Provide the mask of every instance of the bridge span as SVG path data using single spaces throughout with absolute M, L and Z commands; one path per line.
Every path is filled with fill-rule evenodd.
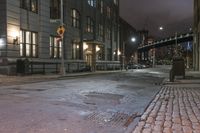
M 152 43 L 150 43 L 140 47 L 138 47 L 138 51 L 147 51 L 153 48 L 157 48 L 166 46 L 171 45 L 172 45 L 176 44 L 176 40 L 178 45 L 180 43 L 186 42 L 193 41 L 193 33 L 185 33 L 187 34 L 183 34 L 175 36 L 160 40 L 156 41 L 155 41 Z

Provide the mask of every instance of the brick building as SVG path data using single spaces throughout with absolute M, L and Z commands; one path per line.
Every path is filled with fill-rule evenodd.
M 63 48 L 64 54 L 64 59 L 66 70 L 70 72 L 75 71 L 79 71 L 87 66 L 91 67 L 93 71 L 97 70 L 117 69 L 120 63 L 119 56 L 115 51 L 118 51 L 119 47 L 119 0 L 63 0 L 64 2 L 63 6 L 64 10 L 63 17 L 64 15 L 64 25 L 65 29 L 64 40 L 64 47 L 61 46 L 60 39 L 57 33 L 57 30 L 60 25 L 60 0 L 0 0 L 0 17 L 1 15 L 0 24 L 0 73 L 12 74 L 16 72 L 16 61 L 19 59 L 28 59 L 31 65 L 29 70 L 33 73 L 38 71 L 53 72 L 59 71 L 61 59 L 61 51 Z

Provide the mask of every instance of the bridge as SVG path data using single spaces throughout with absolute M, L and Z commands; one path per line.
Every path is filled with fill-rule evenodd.
M 140 47 L 138 47 L 138 51 L 147 51 L 153 48 L 157 48 L 166 46 L 176 44 L 177 41 L 177 44 L 185 42 L 193 41 L 193 33 L 185 33 L 187 34 L 183 34 L 175 36 L 160 40 L 156 41 L 152 43 L 150 43 Z

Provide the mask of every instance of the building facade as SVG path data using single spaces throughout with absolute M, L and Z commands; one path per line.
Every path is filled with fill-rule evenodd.
M 80 71 L 88 65 L 92 71 L 99 70 L 116 69 L 120 66 L 119 55 L 114 51 L 118 51 L 119 47 L 119 0 L 63 0 L 64 29 L 65 29 L 63 41 L 63 48 L 61 44 L 62 39 L 58 34 L 58 28 L 61 26 L 60 21 L 61 14 L 60 9 L 61 5 L 59 0 L 1 0 L 0 5 L 0 13 L 1 17 L 0 22 L 0 62 L 1 72 L 10 73 L 14 73 L 16 70 L 16 61 L 19 59 L 27 59 L 31 64 L 31 72 L 33 73 L 38 71 L 55 72 L 59 69 L 61 61 L 62 55 L 61 51 L 63 50 L 64 54 L 64 60 L 66 71 L 72 72 L 73 71 Z
M 193 31 L 194 35 L 193 46 L 193 64 L 194 70 L 199 71 L 200 71 L 200 2 L 198 0 L 194 0 L 194 20 Z

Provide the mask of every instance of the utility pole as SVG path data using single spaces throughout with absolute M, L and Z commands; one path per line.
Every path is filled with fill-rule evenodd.
M 63 44 L 64 38 L 64 32 L 63 35 L 61 37 L 61 63 L 60 74 L 63 76 L 65 76 L 65 70 L 64 57 L 64 42 Z M 61 15 L 60 26 L 64 27 L 62 26 L 64 26 L 63 17 L 63 0 L 61 0 L 61 4 L 59 5 L 61 5 L 60 10 L 61 8 Z

